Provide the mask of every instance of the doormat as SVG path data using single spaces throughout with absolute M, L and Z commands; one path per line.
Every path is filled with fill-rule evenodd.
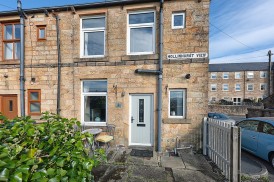
M 132 151 L 130 153 L 131 156 L 144 157 L 153 157 L 153 151 L 149 150 L 142 150 L 136 149 L 132 149 Z

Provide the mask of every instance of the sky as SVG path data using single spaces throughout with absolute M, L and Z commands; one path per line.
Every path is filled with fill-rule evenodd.
M 267 54 L 270 49 L 274 53 L 274 0 L 211 0 L 210 9 L 210 23 L 209 46 L 209 53 L 210 63 L 227 63 L 232 62 L 236 63 L 241 62 L 265 62 L 269 60 Z M 23 9 L 64 5 L 97 2 L 103 0 L 22 0 Z M 0 0 L 0 11 L 6 11 L 15 10 L 17 5 L 17 0 Z

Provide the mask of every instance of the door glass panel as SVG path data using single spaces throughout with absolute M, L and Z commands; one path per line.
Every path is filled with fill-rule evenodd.
M 144 99 L 139 99 L 139 122 L 142 123 L 144 122 Z
M 35 112 L 40 113 L 40 103 L 30 103 L 30 112 Z
M 11 100 L 9 100 L 9 111 L 13 111 L 13 101 Z

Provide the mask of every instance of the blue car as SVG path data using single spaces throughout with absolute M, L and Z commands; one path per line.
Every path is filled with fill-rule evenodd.
M 239 126 L 241 129 L 241 148 L 265 160 L 270 162 L 273 168 L 274 166 L 274 118 L 262 117 L 258 117 L 260 118 L 251 118 L 245 119 L 237 123 L 236 126 Z

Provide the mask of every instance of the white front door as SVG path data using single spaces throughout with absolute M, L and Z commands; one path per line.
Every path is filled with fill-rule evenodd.
M 153 95 L 149 94 L 138 94 L 134 95 L 130 95 L 130 102 L 131 107 L 130 112 L 130 121 L 129 119 L 130 127 L 130 132 L 129 145 L 131 145 L 152 146 L 153 136 Z

